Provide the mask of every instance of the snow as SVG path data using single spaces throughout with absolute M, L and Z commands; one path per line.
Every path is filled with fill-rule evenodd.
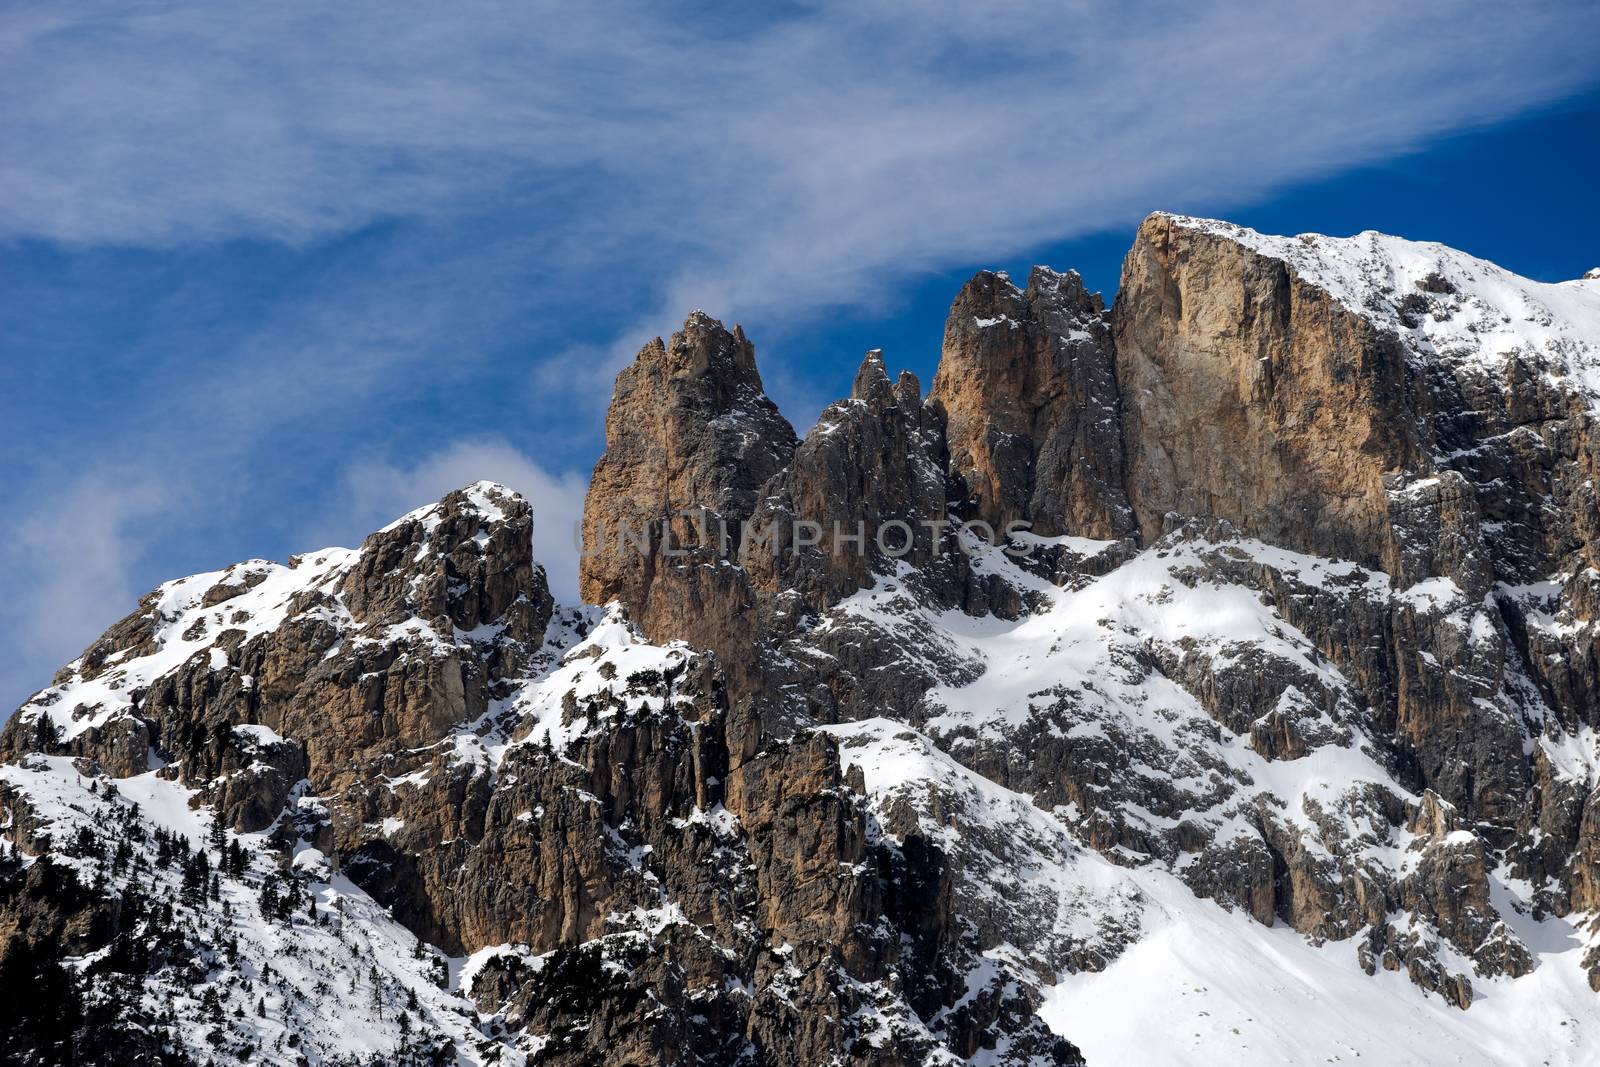
M 1131 1049 L 1145 1063 L 1262 1065 L 1358 1061 L 1396 1065 L 1525 1064 L 1577 1065 L 1596 1062 L 1600 1043 L 1591 1025 L 1595 1002 L 1580 961 L 1588 942 L 1570 921 L 1551 917 L 1539 923 L 1513 908 L 1513 891 L 1496 878 L 1495 902 L 1539 960 L 1535 973 L 1519 979 L 1474 977 L 1474 1003 L 1465 1012 L 1421 991 L 1402 973 L 1380 970 L 1370 977 L 1358 967 L 1356 938 L 1316 945 L 1280 922 L 1270 927 L 1196 897 L 1176 876 L 1155 866 L 1122 867 L 1075 843 L 1066 824 L 1027 799 L 963 768 L 915 730 L 893 720 L 875 719 L 824 728 L 841 742 L 841 764 L 861 768 L 874 810 L 886 812 L 897 799 L 939 795 L 918 809 L 954 815 L 938 843 L 949 850 L 992 832 L 1021 845 L 1016 853 L 979 868 L 962 864 L 966 879 L 992 880 L 1002 896 L 1037 903 L 1041 889 L 1056 906 L 1033 909 L 1054 917 L 1055 935 L 1089 941 L 1108 918 L 1136 934 L 1127 946 L 1116 945 L 1104 970 L 1065 970 L 1047 990 L 1040 1014 L 1053 1029 L 1080 1046 L 1091 1063 L 1127 1062 Z M 1036 965 L 1038 957 L 1009 945 L 985 953 L 1016 968 Z M 1280 795 L 1292 795 L 1297 786 L 1287 779 L 1271 786 Z M 1289 771 L 1305 761 L 1276 765 Z
M 1085 815 L 1072 804 L 1049 810 L 969 769 L 950 753 L 965 743 L 1002 741 L 1055 707 L 1064 737 L 1116 743 L 1129 758 L 1119 772 L 1170 784 L 1179 792 L 1180 816 L 1122 801 L 1117 816 L 1156 831 L 1189 821 L 1219 842 L 1257 832 L 1245 812 L 1260 799 L 1314 851 L 1324 848 L 1321 819 L 1363 846 L 1359 858 L 1401 873 L 1416 866 L 1422 848 L 1470 846 L 1478 839 L 1465 828 L 1433 841 L 1399 830 L 1365 837 L 1347 799 L 1366 784 L 1417 802 L 1363 746 L 1352 683 L 1253 589 L 1214 578 L 1218 558 L 1389 610 L 1439 613 L 1474 641 L 1488 637 L 1489 615 L 1446 578 L 1396 589 L 1388 575 L 1243 539 L 1172 536 L 1064 589 L 974 541 L 973 569 L 1028 593 L 1032 610 L 1013 620 L 928 607 L 906 564 L 839 603 L 805 636 L 850 638 L 849 626 L 875 627 L 900 638 L 904 656 L 936 678 L 916 727 L 884 717 L 818 727 L 838 741 L 841 763 L 861 772 L 878 836 L 908 807 L 960 872 L 957 903 L 985 915 L 998 943 L 984 946 L 967 978 L 967 997 L 1007 977 L 1051 983 L 1041 1014 L 1095 1062 L 1227 1063 L 1264 1064 L 1361 1060 L 1384 1063 L 1598 1063 L 1593 997 L 1580 961 L 1591 939 L 1568 919 L 1531 919 L 1530 889 L 1493 870 L 1492 905 L 1538 963 L 1523 979 L 1473 977 L 1474 1004 L 1463 1012 L 1393 972 L 1362 973 L 1354 939 L 1318 943 L 1199 898 L 1176 877 L 1195 856 L 1160 859 L 1118 847 L 1115 862 L 1085 845 Z M 368 973 L 416 994 L 430 1023 L 455 1037 L 464 1061 L 521 1062 L 518 1053 L 486 1041 L 483 1023 L 463 998 L 489 961 L 511 954 L 540 967 L 525 945 L 493 945 L 451 962 L 452 982 L 435 985 L 436 954 L 414 955 L 415 940 L 305 839 L 294 846 L 290 866 L 336 925 L 262 920 L 253 884 L 266 862 L 224 886 L 229 934 L 243 944 L 240 972 L 258 977 L 268 963 L 284 980 L 235 993 L 215 958 L 205 984 L 243 1001 L 243 1023 L 261 1048 L 293 1031 L 329 1055 L 391 1053 L 394 1021 L 375 1008 Z M 359 553 L 331 548 L 284 566 L 256 561 L 163 585 L 144 606 L 156 625 L 148 649 L 115 657 L 95 679 L 77 673 L 28 704 L 73 735 L 121 714 L 131 692 L 202 655 L 211 671 L 234 670 L 214 641 L 225 627 L 259 635 L 281 624 L 297 597 L 325 592 L 349 641 L 400 641 L 445 650 L 491 633 L 442 635 L 416 619 L 364 633 L 337 602 L 337 589 Z M 529 676 L 438 746 L 449 758 L 496 770 L 511 744 L 548 744 L 557 753 L 617 715 L 663 710 L 659 687 L 629 685 L 637 673 L 677 674 L 695 654 L 685 645 L 646 642 L 616 607 L 558 612 Z M 1276 711 L 1326 724 L 1328 733 L 1297 760 L 1268 760 L 1151 661 L 1160 656 L 1220 673 L 1268 656 L 1296 680 L 1278 695 Z M 1373 276 L 1400 284 L 1439 271 L 1470 301 L 1512 282 L 1452 258 L 1397 249 L 1392 240 L 1254 238 L 1340 298 L 1367 301 Z M 1419 354 L 1491 360 L 1532 345 L 1576 375 L 1596 349 L 1583 331 L 1524 320 L 1474 332 L 1470 352 L 1446 331 L 1411 326 Z M 52 835 L 68 833 L 106 803 L 68 758 L 33 756 L 0 772 L 42 812 Z M 206 848 L 213 818 L 190 791 L 154 770 L 115 783 L 122 804 L 138 803 L 139 819 Z M 1600 734 L 1548 725 L 1535 737 L 1555 773 L 1592 788 L 1600 777 Z M 1579 624 L 1555 614 L 1560 580 L 1497 590 L 1532 606 L 1530 626 L 1563 634 Z M 607 915 L 613 927 L 653 934 L 686 920 L 665 897 L 661 906 Z M 1015 541 L 1090 559 L 1123 543 L 1019 533 Z M 680 819 L 731 839 L 743 831 L 736 817 L 719 804 Z M 465 492 L 485 520 L 503 517 L 507 490 L 483 481 Z M 385 783 L 390 791 L 426 787 L 437 765 L 403 764 Z M 197 1011 L 196 989 L 152 987 L 188 1020 Z M 284 740 L 265 725 L 239 724 L 234 733 L 250 747 Z M 367 832 L 389 836 L 405 831 L 401 818 L 374 818 Z M 290 813 L 314 814 L 323 801 L 296 793 Z M 866 1031 L 886 1033 L 891 1021 L 864 1007 Z M 440 516 L 433 506 L 406 516 L 430 531 Z M 206 593 L 220 584 L 238 594 L 207 608 Z M 254 996 L 269 999 L 268 1018 L 257 1017 Z M 89 874 L 93 860 L 69 860 Z
M 470 996 L 477 977 L 489 962 L 503 958 L 517 958 L 535 972 L 543 966 L 548 954 L 543 956 L 533 954 L 526 944 L 508 944 L 485 946 L 470 954 L 453 968 L 452 985 L 465 995 Z
M 1600 733 L 1590 726 L 1582 725 L 1573 734 L 1563 733 L 1542 736 L 1537 740 L 1557 774 L 1574 780 L 1590 791 L 1600 782 Z
M 1354 940 L 1313 945 L 1282 923 L 1269 927 L 1198 900 L 1172 876 L 1149 868 L 1123 871 L 1147 901 L 1141 938 L 1102 971 L 1063 975 L 1040 1010 L 1044 1021 L 1079 1045 L 1090 1062 L 1120 1062 L 1135 1047 L 1143 1063 L 1271 1065 L 1360 1061 L 1402 1067 L 1502 1064 L 1584 1065 L 1600 1060 L 1600 1043 L 1594 1031 L 1595 994 L 1588 988 L 1580 962 L 1583 945 L 1563 919 L 1530 925 L 1546 936 L 1538 970 L 1518 980 L 1473 978 L 1475 1000 L 1466 1012 L 1420 992 L 1403 973 L 1380 970 L 1370 977 L 1358 968 Z
M 311 590 L 332 593 L 359 554 L 349 549 L 330 548 L 302 557 L 296 567 L 262 561 L 249 561 L 224 570 L 203 573 L 161 585 L 147 600 L 146 615 L 155 619 L 152 650 L 141 656 L 118 655 L 96 678 L 84 678 L 81 659 L 72 665 L 78 670 L 64 683 L 41 691 L 17 712 L 26 720 L 46 712 L 64 739 L 106 724 L 132 708 L 132 694 L 202 654 L 212 670 L 228 670 L 226 655 L 214 645 L 217 635 L 227 629 L 242 630 L 246 639 L 273 631 L 286 620 L 295 598 Z M 205 594 L 215 586 L 244 586 L 247 576 L 258 584 L 209 608 L 204 603 Z
M 1168 216 L 1182 226 L 1231 239 L 1259 254 L 1287 263 L 1302 280 L 1326 291 L 1346 307 L 1395 331 L 1417 357 L 1496 370 L 1513 355 L 1541 361 L 1550 377 L 1571 380 L 1593 400 L 1600 396 L 1600 288 L 1589 279 L 1546 284 L 1518 276 L 1496 265 L 1438 243 L 1412 241 L 1371 231 L 1344 238 L 1305 233 L 1294 237 L 1272 236 L 1219 220 Z M 1409 296 L 1427 303 L 1410 314 L 1398 305 Z
M 898 801 L 940 818 L 923 818 L 920 831 L 957 859 L 965 892 L 984 900 L 992 924 L 1011 907 L 1054 919 L 1011 947 L 1023 966 L 1037 969 L 1061 943 L 1103 945 L 1104 971 L 1063 969 L 1043 1008 L 1046 1021 L 1085 1050 L 1091 1062 L 1122 1062 L 1133 1048 L 1144 1062 L 1260 1064 L 1361 1061 L 1403 1064 L 1540 1062 L 1572 1064 L 1600 1062 L 1593 998 L 1580 960 L 1590 940 L 1570 920 L 1532 920 L 1529 895 L 1492 870 L 1493 902 L 1509 930 L 1535 957 L 1536 971 L 1519 979 L 1485 977 L 1447 944 L 1437 949 L 1448 967 L 1472 975 L 1474 1002 L 1467 1012 L 1421 990 L 1402 973 L 1364 974 L 1356 957 L 1359 937 L 1316 944 L 1281 923 L 1271 927 L 1197 897 L 1178 877 L 1187 854 L 1170 865 L 1118 848 L 1118 864 L 1079 844 L 1076 807 L 1048 811 L 958 764 L 941 746 L 960 752 L 968 735 L 992 741 L 1032 722 L 1038 707 L 1067 699 L 1070 736 L 1111 738 L 1162 763 L 1129 768 L 1190 792 L 1183 821 L 1211 827 L 1217 842 L 1256 832 L 1238 803 L 1209 807 L 1210 774 L 1237 784 L 1236 798 L 1262 797 L 1313 853 L 1325 849 L 1318 819 L 1332 823 L 1360 859 L 1403 876 L 1419 862 L 1422 847 L 1470 847 L 1477 837 L 1461 828 L 1432 844 L 1404 830 L 1368 827 L 1348 800 L 1370 784 L 1411 805 L 1419 801 L 1368 753 L 1353 717 L 1360 700 L 1347 679 L 1252 589 L 1200 577 L 1214 558 L 1271 568 L 1304 587 L 1367 600 L 1386 610 L 1436 613 L 1474 641 L 1487 637 L 1485 612 L 1449 580 L 1435 579 L 1397 590 L 1388 575 L 1239 538 L 1221 542 L 1179 536 L 1149 547 L 1108 573 L 1060 588 L 1028 573 L 999 551 L 981 552 L 973 564 L 1039 596 L 1042 607 L 1014 621 L 931 610 L 903 594 L 904 574 L 882 580 L 845 601 L 833 614 L 916 636 L 921 656 L 931 647 L 982 666 L 978 677 L 933 688 L 924 731 L 880 718 L 822 728 L 839 740 L 841 763 L 861 770 L 875 810 L 889 815 Z M 1259 653 L 1290 665 L 1321 693 L 1288 686 L 1278 703 L 1331 715 L 1348 739 L 1321 742 L 1297 760 L 1266 760 L 1163 674 L 1141 667 L 1151 649 L 1208 658 L 1214 670 Z M 1552 724 L 1540 739 L 1556 773 L 1593 786 L 1600 758 L 1593 729 L 1566 736 Z M 1122 818 L 1168 829 L 1176 822 L 1123 801 Z M 1522 597 L 1555 596 L 1558 584 L 1515 590 Z M 1111 545 L 1091 542 L 1064 546 L 1087 557 Z M 1135 932 L 1126 947 L 1098 925 L 1108 919 L 1112 929 Z
M 235 1044 L 249 1043 L 266 1062 L 293 1063 L 302 1052 L 318 1063 L 334 1057 L 360 1057 L 388 1063 L 399 1039 L 398 1014 L 410 993 L 418 998 L 413 1020 L 453 1041 L 458 1065 L 497 1064 L 522 1067 L 524 1055 L 489 1038 L 469 1000 L 434 981 L 441 968 L 431 950 L 417 951 L 417 939 L 350 880 L 333 873 L 321 852 L 302 843 L 293 859 L 319 915 L 298 908 L 288 920 L 263 917 L 257 883 L 271 867 L 258 853 L 259 834 L 239 837 L 251 859 L 242 880 L 220 873 L 221 903 L 194 909 L 182 901 L 176 865 L 155 865 L 151 834 L 126 834 L 126 828 L 161 828 L 184 836 L 192 849 L 205 849 L 212 818 L 187 788 L 152 773 L 114 781 L 80 775 L 70 758 L 33 755 L 20 764 L 0 765 L 0 782 L 15 789 L 36 812 L 53 841 L 69 840 L 80 826 L 94 829 L 103 836 L 113 826 L 136 847 L 129 871 L 118 874 L 103 860 L 52 855 L 53 861 L 77 867 L 84 882 L 102 876 L 113 894 L 127 886 L 176 905 L 177 923 L 201 966 L 198 973 L 169 968 L 145 978 L 140 996 L 149 1009 L 176 1013 L 175 1035 L 199 1063 L 220 1054 L 206 1039 L 215 1030 Z M 204 1013 L 202 993 L 220 998 L 222 1013 L 213 1019 Z M 63 960 L 69 968 L 85 967 L 89 959 Z
M 143 815 L 149 822 L 188 839 L 192 845 L 198 846 L 206 839 L 212 821 L 208 810 L 203 818 L 200 810 L 189 806 L 191 793 L 175 782 L 161 777 L 154 771 L 142 775 L 117 780 L 117 788 L 124 797 L 139 804 Z
M 1132 676 L 1117 663 L 1119 643 L 1153 641 L 1174 647 L 1185 645 L 1220 656 L 1239 643 L 1260 648 L 1339 688 L 1347 684 L 1304 638 L 1291 630 L 1254 592 L 1239 586 L 1188 585 L 1179 573 L 1202 565 L 1200 541 L 1145 549 L 1125 564 L 1077 589 L 1062 589 L 1024 572 L 995 551 L 983 554 L 984 567 L 1004 569 L 1013 582 L 1048 599 L 1049 607 L 1011 622 L 992 617 L 974 619 L 954 610 L 937 616 L 936 624 L 989 666 L 979 681 L 966 685 L 935 688 L 928 702 L 944 709 L 930 724 L 937 732 L 994 721 L 1020 722 L 1027 715 L 1030 696 L 1064 689 L 1120 696 L 1125 706 L 1157 705 L 1198 712 L 1194 699 L 1164 679 Z M 1242 539 L 1233 546 L 1241 553 L 1277 565 L 1311 584 L 1357 571 L 1353 565 L 1340 566 Z M 1375 590 L 1387 588 L 1387 578 L 1364 574 L 1364 581 Z M 1152 726 L 1161 726 L 1156 717 L 1146 716 Z
M 607 708 L 608 698 L 620 699 L 633 710 L 644 710 L 651 698 L 627 693 L 631 676 L 648 670 L 662 674 L 681 669 L 694 654 L 682 642 L 663 647 L 646 642 L 626 619 L 621 610 L 615 607 L 599 613 L 587 636 L 570 648 L 550 672 L 529 681 L 504 705 L 516 716 L 519 743 L 548 743 L 559 752 L 595 725 L 585 715 L 563 723 L 564 705 L 570 694 L 581 710 L 592 703 L 602 708 L 602 717 L 615 713 Z M 497 761 L 504 748 L 492 749 L 491 756 Z
M 284 743 L 285 739 L 270 728 L 260 724 L 245 724 L 232 727 L 235 735 L 245 739 L 252 746 L 267 746 Z
M 501 502 L 510 499 L 518 499 L 517 493 L 505 486 L 491 481 L 481 480 L 464 489 L 468 500 L 486 523 L 505 521 L 506 515 Z

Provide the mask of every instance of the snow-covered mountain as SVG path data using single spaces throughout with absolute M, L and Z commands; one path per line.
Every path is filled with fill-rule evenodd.
M 1110 311 L 1072 275 L 1037 268 L 1025 289 L 984 271 L 955 298 L 932 392 L 869 352 L 852 392 L 801 439 L 765 395 L 749 340 L 699 312 L 620 374 L 585 515 L 584 607 L 555 605 L 530 550 L 533 514 L 510 489 L 478 482 L 397 520 L 359 546 L 243 565 L 162 585 L 17 712 L 1 734 L 0 1052 L 17 1063 L 1073 1063 L 1590 1063 L 1600 1056 L 1600 627 L 1600 431 L 1600 278 L 1545 286 L 1450 249 L 1383 236 L 1273 238 L 1224 223 L 1155 214 L 1142 225 Z

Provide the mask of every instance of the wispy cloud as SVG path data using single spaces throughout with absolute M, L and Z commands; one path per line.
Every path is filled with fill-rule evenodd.
M 1102 225 L 1176 195 L 1248 197 L 1267 185 L 1403 149 L 1443 130 L 1502 117 L 1596 78 L 1594 5 L 1556 2 L 1521 4 L 1515 16 L 1474 2 L 1404 5 L 1362 0 L 1335 5 L 1044 3 L 808 3 L 728 26 L 702 6 L 595 3 L 325 4 L 291 0 L 263 6 L 173 2 L 12 7 L 0 22 L 8 151 L 0 168 L 0 225 L 10 232 L 75 242 L 166 243 L 247 235 L 303 242 L 387 217 L 459 211 L 516 188 L 541 240 L 559 254 L 616 262 L 645 238 L 694 255 L 662 288 L 673 299 L 775 300 L 774 283 L 800 283 L 838 297 L 885 264 L 915 265 Z
M 1417 6 L 1362 0 L 1333 5 L 1050 3 L 812 2 L 730 19 L 702 5 L 492 2 L 329 5 L 302 0 L 227 8 L 204 2 L 103 2 L 67 7 L 14 7 L 0 19 L 6 153 L 0 164 L 0 232 L 65 242 L 162 245 L 243 237 L 309 243 L 386 219 L 498 214 L 524 227 L 526 264 L 560 265 L 643 293 L 645 300 L 614 338 L 654 333 L 695 305 L 726 316 L 781 316 L 870 302 L 909 273 L 1121 224 L 1159 205 L 1239 203 L 1277 185 L 1407 150 L 1440 133 L 1501 118 L 1596 80 L 1600 7 L 1556 0 L 1520 5 L 1515 16 L 1469 0 Z
M 0 669 L 0 690 L 19 695 L 42 687 L 65 658 L 80 650 L 111 620 L 131 610 L 140 591 L 129 584 L 129 573 L 136 556 L 150 545 L 140 526 L 181 500 L 186 489 L 169 479 L 158 480 L 139 470 L 106 463 L 83 475 L 72 487 L 48 497 L 21 519 L 0 543 L 0 564 L 10 577 L 7 610 L 0 617 L 0 640 L 9 652 Z

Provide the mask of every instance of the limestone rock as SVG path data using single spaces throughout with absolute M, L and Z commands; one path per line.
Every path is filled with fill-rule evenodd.
M 648 638 L 665 641 L 694 632 L 697 646 L 715 651 L 735 674 L 743 679 L 757 640 L 754 595 L 746 574 L 721 562 L 736 559 L 744 528 L 756 509 L 764 483 L 790 462 L 798 442 L 792 428 L 764 393 L 752 346 L 737 325 L 732 332 L 698 311 L 668 341 L 652 340 L 618 376 L 606 423 L 606 450 L 596 466 L 585 503 L 581 595 L 590 603 L 622 602 Z
M 1078 274 L 1035 267 L 1024 291 L 1003 275 L 980 271 L 963 289 L 952 305 L 930 400 L 947 414 L 951 471 L 964 487 L 974 515 L 1002 531 L 1010 521 L 1027 521 L 1038 534 L 1114 538 L 1130 535 L 1136 527 L 1124 493 L 1124 466 L 1120 443 L 1120 397 L 1115 375 L 1110 320 L 1098 295 L 1087 293 Z

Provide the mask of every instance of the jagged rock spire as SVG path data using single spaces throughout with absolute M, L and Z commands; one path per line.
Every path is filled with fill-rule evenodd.
M 859 368 L 852 387 L 852 399 L 865 401 L 871 406 L 882 406 L 894 402 L 893 391 L 885 366 L 882 349 L 875 349 L 867 352 Z
M 728 522 L 742 522 L 754 508 L 760 484 L 787 464 L 798 442 L 794 430 L 763 391 L 753 347 L 738 326 L 732 331 L 698 310 L 667 343 L 658 338 L 645 345 L 634 361 L 619 374 L 606 420 L 606 451 L 596 465 L 585 507 L 585 543 L 596 552 L 583 561 L 581 579 L 584 599 L 600 604 L 616 598 L 637 608 L 648 599 L 646 585 L 654 568 L 643 558 L 599 550 L 603 541 L 614 540 L 624 522 L 637 531 L 688 509 L 706 508 Z
M 646 634 L 656 640 L 684 639 L 721 655 L 735 674 L 751 661 L 756 628 L 749 614 L 755 606 L 746 575 L 736 566 L 707 566 L 737 553 L 739 532 L 756 507 L 763 483 L 789 464 L 798 442 L 792 427 L 763 391 L 753 346 L 738 326 L 731 330 L 697 310 L 669 340 L 653 339 L 618 377 L 606 420 L 606 450 L 596 465 L 585 505 L 580 581 L 583 598 L 590 603 L 621 602 Z
M 1124 492 L 1118 392 L 1114 373 L 1110 326 L 1098 295 L 1088 293 L 1075 271 L 1062 274 L 1037 266 L 1023 291 L 1002 274 L 980 271 L 955 298 L 947 321 L 941 360 L 929 398 L 947 413 L 951 471 L 964 485 L 972 513 L 999 528 L 1014 520 L 1028 521 L 1043 535 L 1066 533 L 1105 538 L 1125 536 L 1135 530 Z

